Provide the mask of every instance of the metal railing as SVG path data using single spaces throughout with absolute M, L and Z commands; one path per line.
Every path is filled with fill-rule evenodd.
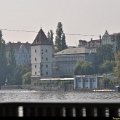
M 9 116 L 14 117 L 12 116 L 19 117 L 49 117 L 47 116 L 52 117 L 120 117 L 120 103 L 0 103 L 0 117 L 7 117 Z

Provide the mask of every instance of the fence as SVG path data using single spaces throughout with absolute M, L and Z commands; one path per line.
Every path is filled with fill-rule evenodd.
M 12 116 L 19 117 L 48 117 L 46 116 L 53 117 L 87 117 L 120 117 L 120 103 L 0 103 L 0 117 L 7 117 L 9 116 L 14 117 Z

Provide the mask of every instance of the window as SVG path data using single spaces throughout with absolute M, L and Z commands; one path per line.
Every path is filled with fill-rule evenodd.
M 41 64 L 41 67 L 43 67 L 43 64 Z
M 35 60 L 36 62 L 36 58 L 35 56 Z
M 48 58 L 46 58 L 46 61 L 48 61 Z
M 43 54 L 43 49 L 41 50 L 42 52 L 41 53 Z
M 36 50 L 35 48 L 35 52 L 36 54 Z
M 46 54 L 48 50 L 46 48 Z
M 46 68 L 48 68 L 48 65 L 46 65 Z
M 35 76 L 37 74 L 35 71 Z
M 46 72 L 46 75 L 48 75 L 48 72 Z
M 36 69 L 36 64 L 35 67 Z

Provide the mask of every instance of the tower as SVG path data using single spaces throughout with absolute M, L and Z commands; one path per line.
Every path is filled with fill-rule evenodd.
M 31 46 L 31 58 L 32 74 L 32 80 L 35 79 L 45 78 L 48 77 L 52 77 L 52 70 L 53 54 L 53 45 L 46 36 L 42 29 L 43 28 L 41 28 L 36 37 Z

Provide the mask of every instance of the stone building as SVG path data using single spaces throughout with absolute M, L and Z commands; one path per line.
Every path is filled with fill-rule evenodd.
M 19 65 L 17 66 L 22 65 L 30 65 L 31 63 L 31 47 L 30 43 L 26 42 L 27 43 L 16 42 L 18 43 L 12 43 L 10 42 L 6 44 L 6 53 L 8 58 L 9 56 L 8 57 L 11 48 L 12 48 L 14 52 L 15 62 L 16 60 L 16 65 Z
M 33 42 L 31 46 L 31 57 L 32 73 L 32 77 L 31 75 L 32 79 L 36 78 L 34 79 L 39 78 L 37 79 L 44 77 L 52 77 L 52 71 L 54 55 L 52 54 L 54 53 L 53 50 L 53 46 L 52 44 L 48 39 L 44 33 L 42 29 L 41 28 L 38 34 Z
M 53 45 L 48 39 L 44 33 L 42 29 L 40 29 L 40 30 L 36 37 L 31 46 L 31 56 L 32 74 L 32 80 L 34 80 L 44 78 L 62 77 L 73 77 L 74 73 L 75 66 L 78 60 L 79 61 L 89 61 L 93 62 L 94 60 L 94 53 L 95 53 L 94 49 L 82 48 L 73 48 L 75 47 L 68 48 L 59 52 L 55 53 L 54 52 Z
M 101 44 L 104 45 L 109 44 L 113 45 L 113 41 L 110 34 L 109 34 L 107 30 L 106 30 L 103 36 L 102 35 L 102 39 Z

